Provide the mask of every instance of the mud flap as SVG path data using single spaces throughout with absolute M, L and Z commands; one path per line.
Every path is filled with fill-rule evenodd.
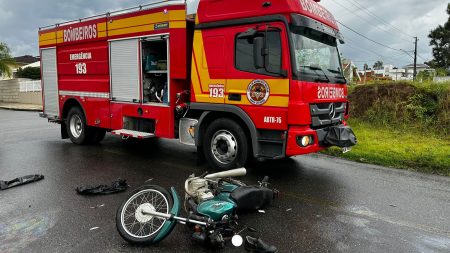
M 67 130 L 66 124 L 64 120 L 61 123 L 61 139 L 68 139 L 69 137 Z
M 353 146 L 357 144 L 357 139 L 353 131 L 352 130 L 349 126 L 339 125 L 340 126 L 336 126 L 330 127 L 324 141 L 325 144 L 335 146 L 346 148 Z

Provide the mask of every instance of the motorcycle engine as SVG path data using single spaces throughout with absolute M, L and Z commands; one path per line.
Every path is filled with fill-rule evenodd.
M 214 196 L 212 192 L 209 188 L 209 186 L 207 180 L 203 179 L 196 179 L 191 181 L 188 187 L 189 187 L 190 192 L 194 193 L 195 197 L 194 199 L 197 204 L 210 199 L 214 198 Z

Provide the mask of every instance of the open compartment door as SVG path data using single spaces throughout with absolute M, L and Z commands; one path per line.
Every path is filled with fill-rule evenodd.
M 145 38 L 142 38 L 141 43 L 142 67 L 143 87 L 143 103 L 150 104 L 148 105 L 168 106 L 170 97 L 169 94 L 170 90 L 169 57 L 169 52 L 168 35 L 159 35 Z

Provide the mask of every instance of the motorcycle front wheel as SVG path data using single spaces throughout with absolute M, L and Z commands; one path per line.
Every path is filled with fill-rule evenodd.
M 173 199 L 167 190 L 161 187 L 153 185 L 145 185 L 133 191 L 129 197 L 123 202 L 117 211 L 116 216 L 116 224 L 119 234 L 127 241 L 134 244 L 141 244 L 146 245 L 156 243 L 156 239 L 165 238 L 171 230 L 162 229 L 167 221 L 165 218 L 150 215 L 145 213 L 149 211 L 169 214 L 173 206 Z

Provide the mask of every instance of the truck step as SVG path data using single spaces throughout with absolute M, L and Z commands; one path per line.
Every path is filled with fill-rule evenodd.
M 122 129 L 118 129 L 120 130 L 115 130 L 111 131 L 112 134 L 119 135 L 123 137 L 130 137 L 134 138 L 143 139 L 155 137 L 155 134 L 151 133 L 135 131 L 134 130 Z

